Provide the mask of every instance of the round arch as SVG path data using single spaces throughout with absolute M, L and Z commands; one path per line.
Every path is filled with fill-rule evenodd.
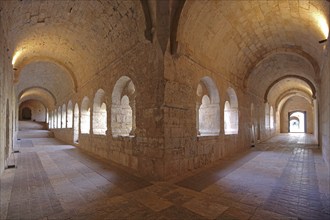
M 312 97 L 315 98 L 316 98 L 316 89 L 313 83 L 309 80 L 304 77 L 296 75 L 286 75 L 277 79 L 271 83 L 266 90 L 264 97 L 264 102 L 267 102 L 268 100 L 268 95 L 272 87 L 279 82 L 285 79 L 290 78 L 296 78 L 301 80 L 308 84 L 308 85 L 312 91 Z
M 41 57 L 36 56 L 32 57 L 28 58 L 30 59 L 26 59 L 19 63 L 14 65 L 13 70 L 15 71 L 14 74 L 14 82 L 18 82 L 19 78 L 21 72 L 25 67 L 26 66 L 35 62 L 47 62 L 55 64 L 64 70 L 64 72 L 68 73 L 69 74 L 71 79 L 74 86 L 74 91 L 77 92 L 77 81 L 76 77 L 73 72 L 73 71 L 69 70 L 71 69 L 61 62 L 55 59 L 48 57 Z

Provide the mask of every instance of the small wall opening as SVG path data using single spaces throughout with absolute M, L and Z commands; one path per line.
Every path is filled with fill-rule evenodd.
M 80 125 L 81 133 L 84 134 L 89 134 L 90 132 L 90 112 L 89 99 L 86 97 L 84 97 L 81 106 L 81 120 Z
M 270 111 L 269 104 L 267 103 L 265 103 L 265 128 L 268 129 L 270 128 Z
M 224 120 L 225 134 L 238 134 L 239 126 L 238 106 L 238 101 L 236 93 L 233 88 L 228 88 L 227 90 L 227 94 L 229 98 L 230 102 L 226 101 L 225 103 L 224 114 Z
M 126 76 L 122 76 L 116 83 L 112 94 L 111 117 L 111 129 L 113 137 L 122 136 L 134 136 L 135 132 L 135 87 L 131 79 Z
M 73 142 L 75 143 L 79 143 L 79 107 L 77 103 L 75 104 L 74 113 L 74 118 L 73 127 L 74 125 L 73 134 Z
M 289 133 L 305 133 L 306 131 L 306 112 L 296 111 L 294 112 L 290 112 L 288 117 L 289 125 Z
M 72 128 L 73 124 L 73 109 L 72 102 L 70 101 L 68 102 L 67 111 L 67 128 Z
M 57 116 L 57 111 L 55 108 L 53 118 L 53 128 L 57 128 L 57 120 L 58 114 Z
M 220 103 L 219 93 L 215 83 L 210 77 L 203 77 L 200 81 L 197 87 L 196 96 L 197 100 L 196 101 L 196 123 L 197 135 L 204 136 L 215 136 L 219 135 L 220 131 L 220 110 L 219 101 Z
M 107 130 L 107 111 L 105 101 L 105 94 L 104 90 L 100 89 L 96 92 L 94 99 L 93 110 L 93 133 L 96 134 L 105 135 Z
M 57 112 L 58 112 L 57 116 L 58 114 L 57 121 L 57 128 L 61 128 L 61 124 L 62 120 L 61 114 L 62 112 L 61 107 L 59 107 Z
M 53 112 L 52 110 L 49 114 L 49 128 L 52 129 L 53 127 Z
M 272 105 L 270 108 L 270 120 L 269 118 L 270 122 L 270 129 L 274 129 L 274 111 Z
M 62 117 L 61 126 L 62 128 L 66 128 L 66 106 L 67 105 L 63 104 L 62 109 Z

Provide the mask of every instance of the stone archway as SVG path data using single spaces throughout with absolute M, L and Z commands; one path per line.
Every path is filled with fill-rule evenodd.
M 32 118 L 32 112 L 30 108 L 28 107 L 24 107 L 22 110 L 22 120 L 31 120 Z
M 291 133 L 300 133 L 298 132 L 306 133 L 307 128 L 306 111 L 293 111 L 288 113 L 288 132 Z

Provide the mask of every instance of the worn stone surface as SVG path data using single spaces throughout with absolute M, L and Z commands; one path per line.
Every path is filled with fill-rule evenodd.
M 329 42 L 318 42 L 328 37 L 329 1 L 272 0 L 268 1 L 168 1 L 118 1 L 27 0 L 23 1 L 0 1 L 0 74 L 1 79 L 0 128 L 0 169 L 2 173 L 11 148 L 15 144 L 20 103 L 33 100 L 42 102 L 46 110 L 43 115 L 56 138 L 78 147 L 103 159 L 111 161 L 149 179 L 164 180 L 183 175 L 187 172 L 214 164 L 222 158 L 247 151 L 250 146 L 267 139 L 285 130 L 286 104 L 294 100 L 299 110 L 307 109 L 308 132 L 314 134 L 322 148 L 323 158 L 330 164 L 329 119 L 329 57 L 328 52 Z M 229 209 L 224 211 L 229 217 L 235 210 Z
M 88 155 L 73 146 L 66 145 L 53 138 L 45 138 L 23 139 L 17 149 L 21 152 L 16 154 L 18 168 L 6 170 L 0 179 L 1 187 L 1 219 L 155 219 L 310 219 L 328 219 L 330 215 L 330 192 L 329 181 L 330 177 L 320 151 L 314 144 L 313 135 L 297 134 L 277 136 L 249 150 L 243 154 L 223 158 L 217 165 L 191 172 L 170 181 L 154 182 L 133 175 L 112 163 Z M 30 141 L 34 147 L 28 147 Z

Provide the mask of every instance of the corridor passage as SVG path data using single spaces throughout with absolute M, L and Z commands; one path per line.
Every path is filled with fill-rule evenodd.
M 326 220 L 330 219 L 330 197 L 329 174 L 322 158 L 320 150 L 314 145 L 312 137 L 304 134 L 284 134 L 275 137 L 241 154 L 222 159 L 216 165 L 189 173 L 182 177 L 165 182 L 152 182 L 132 175 L 112 164 L 90 156 L 72 146 L 64 144 L 53 138 L 20 139 L 19 153 L 15 153 L 17 169 L 6 169 L 1 179 L 1 219 L 155 219 L 261 219 L 305 219 Z

